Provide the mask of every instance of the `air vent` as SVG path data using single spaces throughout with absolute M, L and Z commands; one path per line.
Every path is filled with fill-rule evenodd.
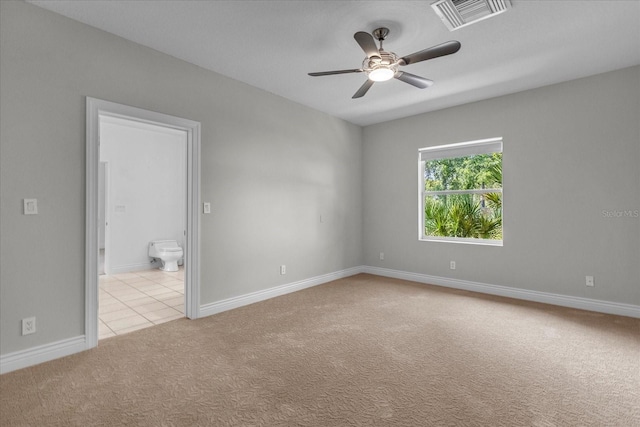
M 468 25 L 504 12 L 511 7 L 510 0 L 440 0 L 435 2 L 431 5 L 447 27 L 452 31 Z

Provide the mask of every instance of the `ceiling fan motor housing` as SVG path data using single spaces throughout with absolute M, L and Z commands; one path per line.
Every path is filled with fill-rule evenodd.
M 398 71 L 398 57 L 394 52 L 379 51 L 379 56 L 375 56 L 369 57 L 364 59 L 362 67 L 364 71 L 370 74 L 373 71 L 379 69 L 387 69 L 392 70 L 394 74 Z

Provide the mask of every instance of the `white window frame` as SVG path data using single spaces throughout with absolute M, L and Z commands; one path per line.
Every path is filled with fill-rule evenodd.
M 425 196 L 460 194 L 476 194 L 499 193 L 503 194 L 504 181 L 501 188 L 478 189 L 468 190 L 425 191 L 425 181 L 424 177 L 426 161 L 439 159 L 463 157 L 474 155 L 503 152 L 503 137 L 496 137 L 487 139 L 458 143 L 422 148 L 418 150 L 418 231 L 418 237 L 420 241 L 457 243 L 496 246 L 503 246 L 504 236 L 504 222 L 503 226 L 503 240 L 438 236 L 429 236 L 425 234 Z M 503 198 L 503 216 L 504 214 L 504 196 Z

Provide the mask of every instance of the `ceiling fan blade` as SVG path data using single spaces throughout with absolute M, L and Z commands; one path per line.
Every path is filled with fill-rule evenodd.
M 406 56 L 401 59 L 401 63 L 404 62 L 403 66 L 431 59 L 455 53 L 461 48 L 461 44 L 457 41 L 449 41 L 439 45 L 431 47 L 415 53 Z
M 365 82 L 352 97 L 352 99 L 360 98 L 361 97 L 365 95 L 370 88 L 374 83 L 374 81 L 367 79 Z
M 373 56 L 380 56 L 379 51 L 373 38 L 371 34 L 365 32 L 359 31 L 354 34 L 354 38 L 369 58 Z
M 399 71 L 393 76 L 397 79 L 414 86 L 418 88 L 423 89 L 433 85 L 434 81 L 413 74 L 404 72 L 403 71 Z
M 361 69 L 348 69 L 344 70 L 339 70 L 322 72 L 318 72 L 308 73 L 309 76 L 323 76 L 340 74 L 355 73 L 363 72 L 363 70 Z
M 351 70 L 345 70 L 325 71 L 321 71 L 317 73 L 309 73 L 309 75 L 314 77 L 323 76 L 331 76 L 335 74 L 360 73 L 364 71 L 362 68 L 355 68 Z

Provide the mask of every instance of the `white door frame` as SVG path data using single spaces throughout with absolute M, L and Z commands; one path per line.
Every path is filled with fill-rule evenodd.
M 97 347 L 98 341 L 98 198 L 99 143 L 99 116 L 111 116 L 183 130 L 187 133 L 187 188 L 185 262 L 185 316 L 191 319 L 200 318 L 200 270 L 199 266 L 200 178 L 200 154 L 201 140 L 200 123 L 189 120 L 108 101 L 87 97 L 86 102 L 86 237 L 85 260 L 85 349 Z
M 109 162 L 104 162 L 98 161 L 104 165 L 104 195 L 103 206 L 104 212 L 99 212 L 98 213 L 98 219 L 100 213 L 103 213 L 103 224 L 98 224 L 98 230 L 100 230 L 100 226 L 104 227 L 104 267 L 104 274 L 110 274 L 110 264 L 108 255 L 109 253 L 108 249 L 110 246 L 110 240 L 109 225 L 111 220 L 110 215 L 110 207 L 108 194 L 110 190 L 110 177 Z M 98 246 L 99 250 L 100 246 Z

